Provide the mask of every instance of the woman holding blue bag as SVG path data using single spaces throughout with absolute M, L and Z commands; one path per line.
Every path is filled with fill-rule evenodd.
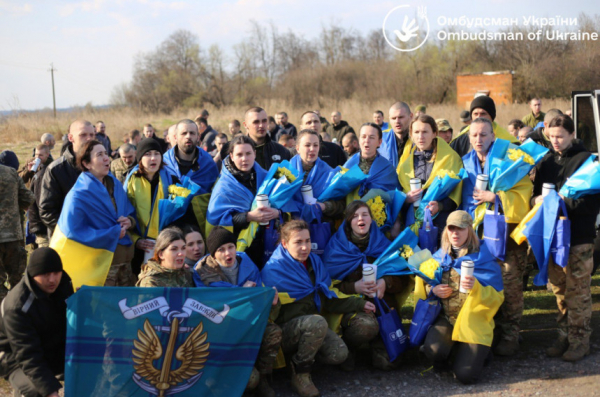
M 331 237 L 322 260 L 339 291 L 347 295 L 354 295 L 359 294 L 370 300 L 374 297 L 385 300 L 389 307 L 402 307 L 402 302 L 398 302 L 396 297 L 407 297 L 414 287 L 414 282 L 411 276 L 379 275 L 372 274 L 373 281 L 363 271 L 363 264 L 372 264 L 381 256 L 391 243 L 380 230 L 372 218 L 369 207 L 365 202 L 357 200 L 351 203 L 346 210 L 345 219 L 338 231 Z M 374 367 L 385 370 L 394 369 L 395 365 L 391 363 L 385 348 L 379 337 L 371 343 L 372 351 L 372 362 Z
M 576 198 L 562 196 L 571 225 L 570 232 L 570 246 L 567 265 L 563 267 L 559 266 L 551 254 L 548 265 L 548 277 L 555 295 L 559 312 L 558 321 L 558 337 L 553 346 L 546 351 L 549 357 L 561 357 L 566 361 L 577 361 L 589 354 L 589 341 L 591 330 L 592 301 L 590 287 L 593 264 L 593 241 L 596 235 L 595 220 L 600 208 L 600 194 L 584 194 Z M 537 166 L 533 193 L 532 204 L 543 202 L 542 191 L 543 184 L 553 183 L 558 191 L 577 170 L 592 155 L 583 145 L 575 140 L 573 120 L 569 116 L 560 115 L 550 121 L 547 131 L 553 150 L 547 154 Z
M 479 378 L 490 351 L 493 338 L 494 317 L 503 301 L 502 275 L 499 267 L 484 243 L 480 243 L 472 227 L 472 217 L 464 211 L 455 211 L 447 218 L 447 225 L 442 234 L 442 248 L 429 260 L 421 264 L 420 271 L 428 277 L 428 284 L 424 286 L 424 280 L 419 276 L 415 293 L 415 299 L 424 299 L 430 292 L 441 300 L 442 310 L 426 335 L 422 351 L 434 362 L 434 368 L 443 369 L 449 366 L 459 381 L 466 384 L 474 383 Z M 466 273 L 469 269 L 473 272 L 471 277 Z
M 410 150 L 410 155 L 407 160 L 399 164 L 397 170 L 399 181 L 406 196 L 403 211 L 406 227 L 415 224 L 414 232 L 416 233 L 424 221 L 426 216 L 425 212 L 414 207 L 414 203 L 420 201 L 437 176 L 448 175 L 457 179 L 463 165 L 460 157 L 444 140 L 437 137 L 438 133 L 437 124 L 433 118 L 427 115 L 420 115 L 411 122 L 409 132 L 413 144 Z M 440 197 L 428 202 L 425 208 L 429 211 L 433 220 L 432 229 L 443 230 L 446 224 L 446 220 L 450 213 L 458 208 L 461 202 L 462 182 L 458 183 L 445 197 Z M 433 248 L 433 252 L 439 247 L 440 235 L 434 236 L 435 246 L 426 247 L 420 242 L 421 248 Z M 410 183 L 414 180 L 419 180 L 421 188 L 414 190 Z

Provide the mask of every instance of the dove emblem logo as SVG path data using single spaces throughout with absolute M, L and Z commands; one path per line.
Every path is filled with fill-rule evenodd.
M 426 8 L 422 6 L 417 7 L 406 5 L 401 5 L 390 10 L 384 19 L 383 28 L 383 34 L 386 41 L 392 48 L 402 52 L 408 52 L 413 51 L 421 47 L 427 40 L 429 33 L 429 24 L 426 13 Z

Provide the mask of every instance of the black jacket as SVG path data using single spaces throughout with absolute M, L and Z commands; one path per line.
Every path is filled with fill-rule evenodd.
M 46 396 L 59 390 L 62 386 L 55 376 L 64 373 L 66 337 L 66 299 L 74 293 L 70 277 L 64 271 L 61 281 L 56 291 L 52 294 L 48 295 L 42 291 L 28 274 L 8 293 L 1 306 L 0 331 L 0 371 L 2 376 L 7 377 L 15 370 L 20 367 L 33 384 L 39 395 Z
M 346 154 L 342 148 L 337 144 L 330 142 L 323 141 L 319 135 L 320 143 L 319 158 L 328 164 L 332 168 L 343 165 L 347 160 Z
M 76 166 L 72 145 L 65 150 L 64 154 L 49 165 L 44 174 L 42 182 L 42 188 L 40 192 L 40 200 L 38 204 L 40 218 L 48 228 L 49 236 L 53 233 L 59 218 L 66 195 L 74 185 L 82 171 Z
M 471 146 L 469 137 L 469 133 L 465 133 L 460 135 L 450 143 L 451 148 L 458 154 L 461 158 L 471 151 L 472 147 Z M 399 156 L 402 155 L 400 151 Z
M 588 158 L 591 154 L 581 143 L 575 142 L 565 153 L 563 156 L 552 150 L 546 154 L 546 155 L 536 167 L 536 175 L 534 183 L 533 198 L 541 194 L 543 183 L 552 183 L 556 185 L 556 190 L 559 191 L 566 181 Z M 568 216 L 571 222 L 571 245 L 585 244 L 592 243 L 596 235 L 595 226 L 596 218 L 600 210 L 600 194 L 586 195 L 578 199 L 565 198 Z
M 256 162 L 264 169 L 268 171 L 273 163 L 279 163 L 285 160 L 290 160 L 292 156 L 289 150 L 285 147 L 273 141 L 268 133 L 266 135 L 266 140 L 264 144 L 256 147 Z M 221 158 L 224 159 L 229 155 L 229 141 L 221 148 Z
M 40 195 L 42 188 L 42 183 L 44 174 L 47 168 L 45 165 L 41 164 L 40 167 L 32 179 L 30 189 L 34 193 L 35 199 L 28 209 L 28 215 L 30 231 L 32 233 L 42 235 L 47 235 L 47 227 L 42 221 L 39 214 L 39 208 L 38 204 L 40 201 Z
M 549 149 L 553 149 L 550 141 L 545 136 L 543 130 L 545 129 L 542 127 L 539 128 L 534 130 L 527 134 L 526 138 L 531 139 L 538 144 L 545 147 Z

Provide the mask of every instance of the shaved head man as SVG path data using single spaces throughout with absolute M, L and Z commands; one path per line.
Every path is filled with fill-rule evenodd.
M 382 156 L 389 160 L 395 169 L 398 164 L 406 148 L 410 149 L 410 145 L 406 145 L 409 140 L 409 128 L 413 115 L 408 104 L 400 101 L 393 104 L 390 108 L 388 113 L 389 117 L 389 123 L 391 127 L 391 131 L 383 135 L 382 145 L 379 150 Z

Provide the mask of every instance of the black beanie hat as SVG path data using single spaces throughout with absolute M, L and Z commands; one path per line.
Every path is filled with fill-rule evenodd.
M 207 247 L 210 254 L 214 259 L 215 254 L 218 249 L 225 244 L 230 243 L 237 244 L 237 240 L 234 234 L 222 226 L 218 226 L 213 228 L 207 239 Z
M 146 138 L 141 140 L 137 146 L 136 151 L 136 159 L 139 164 L 142 158 L 148 151 L 155 150 L 163 154 L 162 149 L 158 141 L 153 138 Z
M 19 167 L 19 161 L 16 155 L 13 151 L 7 150 L 5 150 L 0 153 L 0 164 L 10 167 L 18 171 Z
M 62 259 L 54 249 L 47 247 L 42 247 L 35 250 L 30 256 L 27 268 L 27 273 L 32 277 L 53 272 L 59 272 L 63 271 Z
M 470 107 L 471 118 L 474 119 L 472 116 L 473 110 L 477 108 L 481 108 L 488 112 L 491 117 L 493 122 L 496 117 L 496 109 L 494 101 L 491 97 L 485 95 L 481 95 L 473 100 Z

